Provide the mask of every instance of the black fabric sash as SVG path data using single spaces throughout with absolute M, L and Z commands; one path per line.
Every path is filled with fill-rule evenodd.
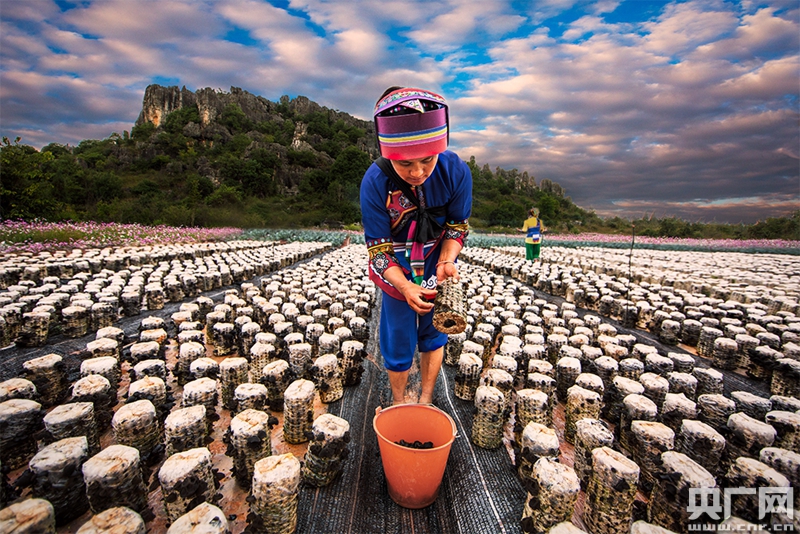
M 412 241 L 423 244 L 439 238 L 444 230 L 443 226 L 436 221 L 435 217 L 440 217 L 446 215 L 446 206 L 432 207 L 428 207 L 422 206 L 415 193 L 411 190 L 411 186 L 401 178 L 397 173 L 389 160 L 383 157 L 379 157 L 375 162 L 379 167 L 402 193 L 416 206 L 416 230 Z

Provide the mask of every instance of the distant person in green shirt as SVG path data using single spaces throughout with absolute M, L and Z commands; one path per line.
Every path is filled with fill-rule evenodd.
M 530 217 L 524 221 L 523 228 L 519 231 L 527 232 L 525 241 L 526 253 L 526 259 L 533 262 L 539 258 L 542 239 L 542 233 L 545 229 L 542 225 L 539 216 L 539 208 L 531 208 L 528 213 Z

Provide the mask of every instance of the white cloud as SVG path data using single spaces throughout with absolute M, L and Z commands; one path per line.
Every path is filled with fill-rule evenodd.
M 534 24 L 541 24 L 541 23 L 573 8 L 573 6 L 580 2 L 577 0 L 543 0 L 531 3 L 530 15 Z
M 63 21 L 84 33 L 99 37 L 111 37 L 138 42 L 146 42 L 152 44 L 179 43 L 184 40 L 215 34 L 220 30 L 220 24 L 216 19 L 207 15 L 213 3 L 207 1 L 167 0 L 103 0 L 67 11 L 63 16 Z
M 718 10 L 716 5 L 708 6 L 703 2 L 670 3 L 665 9 L 663 14 L 657 21 L 644 23 L 643 28 L 649 32 L 645 40 L 645 46 L 656 53 L 668 55 L 682 54 L 695 48 L 709 43 L 734 30 L 737 26 L 737 20 L 736 13 L 726 10 L 721 5 Z
M 3 62 L 2 69 L 14 70 L 31 68 L 37 57 L 51 53 L 45 42 L 41 39 L 26 32 L 21 31 L 6 21 L 0 20 L 0 49 L 2 53 Z
M 336 34 L 335 38 L 336 44 L 336 53 L 339 59 L 350 67 L 357 69 L 365 67 L 373 67 L 377 62 L 385 57 L 384 51 L 386 43 L 382 35 L 376 32 L 359 29 L 348 29 Z
M 231 23 L 239 27 L 249 30 L 252 36 L 268 44 L 293 36 L 297 38 L 309 38 L 314 35 L 301 18 L 292 15 L 285 10 L 273 6 L 268 3 L 251 0 L 231 0 L 220 3 L 215 9 L 218 13 Z
M 600 14 L 611 13 L 615 11 L 617 7 L 622 3 L 618 0 L 598 0 L 592 5 L 588 6 L 589 10 L 596 14 Z
M 709 60 L 720 59 L 726 61 L 736 60 L 744 63 L 751 62 L 759 62 L 761 58 L 767 58 L 777 53 L 782 53 L 786 50 L 800 49 L 800 37 L 797 20 L 786 19 L 774 14 L 774 10 L 765 8 L 758 11 L 755 15 L 742 17 L 742 22 L 730 36 L 699 47 L 689 56 L 701 60 Z
M 725 81 L 711 90 L 712 94 L 721 98 L 732 99 L 739 99 L 749 102 L 760 101 L 758 102 L 779 100 L 796 91 L 798 87 L 798 73 L 800 73 L 800 59 L 796 56 L 767 61 L 757 68 L 744 73 L 737 77 Z
M 378 3 L 370 0 L 353 0 L 346 2 L 323 0 L 289 0 L 290 9 L 303 12 L 312 23 L 333 33 L 350 29 L 363 28 L 382 29 L 389 29 L 388 21 L 384 26 L 381 21 L 398 20 L 404 25 L 415 24 L 420 17 L 418 10 L 419 3 L 413 0 L 387 0 Z
M 59 7 L 51 0 L 28 0 L 24 1 L 3 2 L 1 16 L 5 20 L 32 22 L 38 22 L 58 15 L 60 11 Z
M 460 2 L 453 0 L 450 5 L 451 9 L 441 12 L 419 22 L 419 29 L 408 32 L 408 36 L 419 45 L 436 52 L 457 49 L 467 43 L 475 42 L 478 36 L 498 37 L 514 31 L 525 21 L 525 17 L 516 14 L 504 12 L 503 4 L 498 2 Z

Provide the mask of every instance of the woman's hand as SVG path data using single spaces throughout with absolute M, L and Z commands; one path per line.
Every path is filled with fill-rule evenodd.
M 429 312 L 433 309 L 433 301 L 437 293 L 434 289 L 425 289 L 409 280 L 405 278 L 404 274 L 400 267 L 396 266 L 392 266 L 384 271 L 384 278 L 402 294 L 410 308 L 419 314 L 423 315 Z
M 437 290 L 426 289 L 413 283 L 409 283 L 400 290 L 409 306 L 412 310 L 421 315 L 429 313 L 434 308 L 433 301 L 437 293 Z
M 454 278 L 455 280 L 459 280 L 458 266 L 451 261 L 447 261 L 438 263 L 436 267 L 436 273 L 437 283 L 441 283 L 450 278 Z
M 436 271 L 437 283 L 441 283 L 449 278 L 453 278 L 457 281 L 460 279 L 458 269 L 458 264 L 454 263 L 457 260 L 461 250 L 461 245 L 456 239 L 444 239 L 442 245 L 441 251 L 436 266 Z

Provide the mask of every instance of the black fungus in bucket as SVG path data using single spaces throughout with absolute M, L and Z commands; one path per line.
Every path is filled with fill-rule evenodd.
M 418 440 L 412 442 L 408 442 L 402 439 L 400 441 L 394 442 L 401 446 L 410 448 L 419 449 L 429 449 L 434 447 L 433 442 L 431 441 L 422 442 Z

